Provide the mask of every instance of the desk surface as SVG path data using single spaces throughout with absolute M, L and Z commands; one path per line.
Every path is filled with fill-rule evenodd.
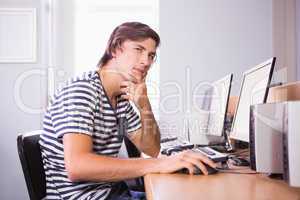
M 218 174 L 206 176 L 201 175 L 197 176 L 178 174 L 150 174 L 145 176 L 145 185 L 147 197 L 148 200 L 221 200 L 272 200 L 300 200 L 300 188 L 295 188 L 289 187 L 286 183 L 281 180 L 277 180 L 271 179 L 261 174 L 240 174 L 218 173 Z

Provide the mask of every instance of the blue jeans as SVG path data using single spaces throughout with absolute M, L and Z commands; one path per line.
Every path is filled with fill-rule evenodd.
M 146 200 L 146 197 L 145 192 L 136 191 L 130 190 L 127 186 L 125 182 L 120 182 L 116 184 L 115 184 L 112 189 L 108 197 L 107 196 L 107 200 Z

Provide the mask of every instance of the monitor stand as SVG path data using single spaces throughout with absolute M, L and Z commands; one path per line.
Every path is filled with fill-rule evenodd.
M 234 150 L 231 144 L 231 142 L 228 135 L 229 131 L 225 130 L 224 131 L 224 143 L 215 144 L 211 143 L 209 146 L 213 149 L 222 153 L 234 152 Z

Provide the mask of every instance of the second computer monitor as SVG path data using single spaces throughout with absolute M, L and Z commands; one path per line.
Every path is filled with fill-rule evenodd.
M 188 122 L 188 136 L 190 142 L 196 144 L 200 144 L 223 143 L 224 141 L 223 133 L 226 111 L 227 113 L 227 108 L 228 100 L 230 92 L 232 80 L 232 74 L 230 74 L 216 81 L 211 84 L 207 85 L 208 87 L 203 88 L 201 95 L 198 96 L 202 98 L 197 105 L 199 105 L 198 109 L 194 109 L 192 113 L 190 114 Z
M 275 58 L 271 58 L 265 62 L 260 64 L 244 73 L 238 102 L 236 110 L 232 128 L 230 136 L 231 138 L 247 142 L 249 142 L 249 135 L 250 105 L 262 103 L 266 103 L 268 93 L 268 89 L 270 84 L 274 68 L 275 62 Z
M 207 130 L 207 135 L 222 136 L 224 131 L 225 120 L 226 116 L 229 98 L 233 74 L 229 74 L 223 78 L 213 83 L 213 89 L 211 94 L 209 110 L 209 116 Z

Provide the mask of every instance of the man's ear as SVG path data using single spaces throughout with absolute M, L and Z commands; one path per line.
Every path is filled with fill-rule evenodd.
M 116 56 L 115 50 L 112 50 L 111 53 L 112 57 L 115 58 Z
M 121 46 L 117 46 L 116 48 L 112 50 L 112 56 L 115 57 L 119 54 L 123 52 L 123 50 Z

